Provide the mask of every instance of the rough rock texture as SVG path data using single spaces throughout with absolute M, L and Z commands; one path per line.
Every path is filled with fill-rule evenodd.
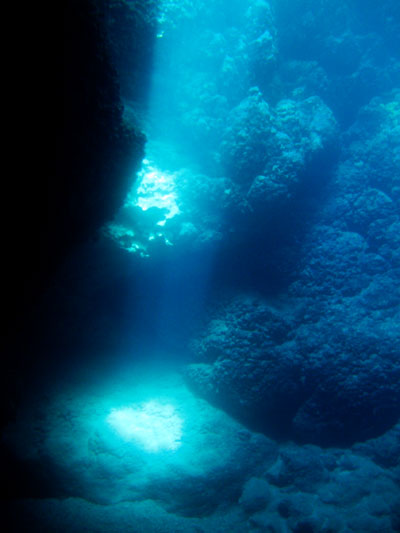
M 397 155 L 400 137 L 398 122 L 398 96 L 394 93 L 384 99 L 372 101 L 360 114 L 359 119 L 347 134 L 351 140 L 330 186 L 329 200 L 320 211 L 319 220 L 308 233 L 302 244 L 295 278 L 281 307 L 257 297 L 237 297 L 229 300 L 214 311 L 204 332 L 191 345 L 198 362 L 188 368 L 188 379 L 199 392 L 264 431 L 275 431 L 303 441 L 324 444 L 343 444 L 372 437 L 388 429 L 398 419 L 400 404 L 399 310 L 400 298 L 398 223 L 399 219 L 398 181 L 400 173 Z
M 162 64 L 173 70 L 173 79 L 168 77 L 169 70 L 160 73 L 160 78 L 155 81 L 155 89 L 164 99 L 163 117 L 175 125 L 169 129 L 169 135 L 175 137 L 183 149 L 190 152 L 203 171 L 216 172 L 216 150 L 226 125 L 226 114 L 245 98 L 249 88 L 257 84 L 254 73 L 271 78 L 276 62 L 276 29 L 271 6 L 266 2 L 245 3 L 233 0 L 228 14 L 223 0 L 218 0 L 211 5 L 204 0 L 194 2 L 169 2 L 165 4 L 165 15 L 160 25 L 166 44 L 161 58 Z
M 246 197 L 249 211 L 268 213 L 283 209 L 301 186 L 303 181 L 311 180 L 317 167 L 322 180 L 330 165 L 337 143 L 337 132 L 335 120 L 330 110 L 317 96 L 299 101 L 281 100 L 274 109 L 270 108 L 256 87 L 250 90 L 250 96 L 244 100 L 231 112 L 220 150 L 220 156 L 225 175 L 242 185 L 242 192 Z

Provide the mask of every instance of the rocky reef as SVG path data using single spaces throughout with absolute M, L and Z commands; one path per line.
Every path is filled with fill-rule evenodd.
M 199 337 L 192 342 L 192 350 L 198 362 L 188 368 L 188 380 L 203 394 L 261 429 L 273 430 L 300 441 L 329 445 L 342 445 L 376 436 L 391 427 L 398 419 L 400 396 L 398 337 L 399 309 L 399 248 L 398 235 L 399 213 L 398 184 L 399 176 L 398 143 L 398 93 L 394 92 L 377 99 L 360 110 L 359 118 L 346 133 L 346 144 L 339 162 L 326 190 L 327 200 L 320 206 L 316 220 L 299 246 L 296 267 L 284 295 L 274 299 L 242 295 L 218 304 L 211 312 L 209 323 Z
M 27 182 L 21 205 L 23 230 L 10 231 L 14 261 L 23 268 L 10 307 L 7 371 L 2 374 L 6 427 L 1 446 L 7 496 L 6 519 L 14 521 L 15 530 L 82 532 L 193 533 L 394 533 L 400 531 L 400 24 L 399 0 L 212 0 L 69 0 L 64 3 L 64 91 L 58 93 L 60 114 L 56 130 L 63 132 L 57 155 L 57 173 Z

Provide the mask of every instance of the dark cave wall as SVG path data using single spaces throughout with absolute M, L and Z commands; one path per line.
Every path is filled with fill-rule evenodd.
M 145 108 L 150 87 L 150 67 L 153 63 L 154 41 L 158 24 L 157 19 L 159 12 L 159 0 L 107 0 L 107 5 L 105 21 L 109 41 L 112 60 L 118 72 L 121 97 L 134 105 L 139 102 L 141 110 Z
M 49 185 L 50 198 L 48 204 L 50 241 L 46 249 L 52 248 L 52 257 L 57 240 L 61 248 L 92 236 L 105 221 L 109 220 L 121 205 L 131 183 L 132 172 L 137 168 L 143 155 L 144 137 L 134 126 L 125 124 L 122 119 L 122 110 L 117 73 L 111 62 L 112 53 L 105 29 L 105 14 L 106 6 L 90 0 L 70 0 L 65 4 L 64 27 L 64 71 L 63 90 L 64 120 L 58 157 L 57 182 L 51 181 Z
M 7 420 L 12 412 L 20 389 L 37 355 L 31 349 L 26 332 L 34 328 L 35 305 L 40 299 L 58 268 L 77 246 L 95 237 L 98 230 L 120 207 L 131 183 L 133 173 L 143 157 L 145 138 L 137 125 L 124 123 L 118 74 L 113 62 L 117 37 L 108 33 L 111 0 L 64 0 L 51 25 L 43 23 L 36 28 L 38 35 L 43 28 L 43 37 L 38 45 L 27 52 L 38 83 L 31 86 L 32 121 L 25 138 L 26 145 L 34 145 L 30 173 L 21 173 L 22 177 L 7 184 L 6 196 L 15 201 L 19 209 L 8 221 L 4 245 L 7 252 L 4 278 L 12 289 L 2 302 L 8 314 L 4 324 L 2 370 L 2 420 Z M 152 31 L 143 32 L 145 21 L 141 20 L 142 33 L 136 41 L 135 56 L 130 58 L 130 68 L 140 70 L 142 77 L 136 77 L 136 83 L 146 85 L 146 78 L 151 66 L 143 67 L 150 56 Z M 137 89 L 137 96 L 144 101 L 144 91 Z M 131 13 L 132 29 L 136 17 Z

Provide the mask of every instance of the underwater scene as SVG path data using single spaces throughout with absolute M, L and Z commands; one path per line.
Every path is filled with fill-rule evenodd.
M 400 1 L 390 0 L 64 0 L 64 133 L 59 182 L 48 189 L 38 280 L 31 269 L 19 301 L 25 312 L 16 315 L 2 393 L 1 447 L 3 532 L 111 533 L 400 533 Z

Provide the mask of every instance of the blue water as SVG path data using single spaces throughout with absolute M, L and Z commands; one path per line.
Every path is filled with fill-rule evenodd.
M 64 265 L 42 303 L 42 321 L 35 334 L 37 345 L 55 357 L 37 370 L 37 380 L 5 438 L 23 466 L 32 470 L 32 486 L 7 506 L 18 531 L 30 524 L 34 531 L 152 532 L 392 533 L 400 530 L 400 7 L 399 0 L 163 0 L 155 10 L 154 41 L 146 87 L 137 87 L 137 77 L 129 78 L 129 58 L 118 57 L 126 121 L 138 120 L 148 140 L 140 172 L 131 174 L 132 187 L 123 206 L 94 243 L 87 243 Z M 117 36 L 119 28 L 110 4 L 110 29 Z M 120 2 L 136 10 L 140 2 Z

